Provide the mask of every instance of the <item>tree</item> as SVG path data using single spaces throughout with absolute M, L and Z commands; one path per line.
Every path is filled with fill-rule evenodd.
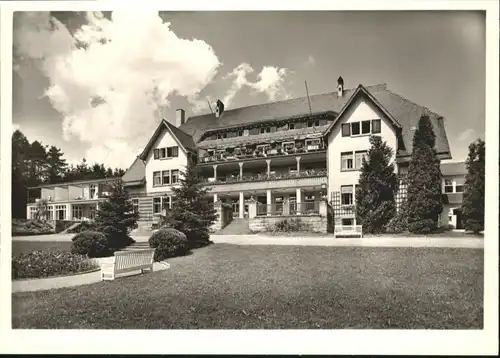
M 363 231 L 370 233 L 383 233 L 387 224 L 396 214 L 395 193 L 398 187 L 398 180 L 393 163 L 391 163 L 393 155 L 393 150 L 378 136 L 370 136 L 370 142 L 371 146 L 366 157 L 362 159 L 362 163 L 359 183 L 356 187 L 356 217 L 363 226 Z
M 37 210 L 35 216 L 36 214 L 36 220 L 47 220 L 48 208 L 48 203 L 46 199 L 40 199 L 36 204 L 36 208 Z
M 438 216 L 442 213 L 443 207 L 441 196 L 441 179 L 440 162 L 435 150 L 435 135 L 429 117 L 424 114 L 420 119 L 413 138 L 413 147 L 411 159 L 408 172 L 408 187 L 407 191 L 408 209 L 408 228 L 410 232 L 417 233 L 427 233 L 435 231 L 437 228 Z
M 27 161 L 29 153 L 29 149 L 30 145 L 26 137 L 17 129 L 12 135 L 12 189 L 11 194 L 12 216 L 14 218 L 26 218 L 26 210 L 27 194 L 26 190 L 27 182 Z
M 62 181 L 67 168 L 67 164 L 65 159 L 63 158 L 63 154 L 60 149 L 52 145 L 47 152 L 46 159 L 46 173 L 45 175 L 47 183 L 56 183 Z
M 135 226 L 138 219 L 138 213 L 134 212 L 133 205 L 120 179 L 110 185 L 110 191 L 109 195 L 105 201 L 101 203 L 96 217 L 96 225 L 103 234 L 107 237 L 110 248 L 114 250 L 124 248 L 135 241 L 128 236 L 130 230 Z
M 465 230 L 473 232 L 477 234 L 484 229 L 485 185 L 485 143 L 483 140 L 479 139 L 469 145 L 469 153 L 466 162 L 467 172 L 465 182 L 465 189 L 462 206 L 462 212 Z
M 185 233 L 191 248 L 201 247 L 210 243 L 209 238 L 209 232 L 210 228 L 216 220 L 217 216 L 213 203 L 208 196 L 208 189 L 204 188 L 202 182 L 194 168 L 188 166 L 186 170 L 180 173 L 180 186 L 171 188 L 173 192 L 172 203 L 172 210 L 168 210 L 164 219 L 164 225 Z
M 38 141 L 33 141 L 28 150 L 27 164 L 28 166 L 28 176 L 27 180 L 28 186 L 35 186 L 39 185 L 45 181 L 46 165 L 46 148 L 43 144 Z

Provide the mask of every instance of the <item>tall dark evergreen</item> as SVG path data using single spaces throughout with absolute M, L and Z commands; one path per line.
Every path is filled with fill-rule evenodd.
M 165 225 L 177 229 L 185 234 L 192 248 L 203 246 L 209 244 L 209 231 L 217 217 L 213 202 L 208 195 L 208 189 L 204 188 L 202 182 L 197 174 L 196 170 L 189 166 L 180 176 L 180 186 L 171 188 L 173 192 L 172 203 L 172 210 L 167 210 L 165 218 Z
M 465 189 L 462 206 L 462 212 L 465 230 L 477 233 L 484 230 L 484 222 L 485 214 L 484 210 L 485 202 L 485 142 L 479 138 L 478 140 L 469 145 L 469 153 L 466 162 L 467 171 L 465 183 Z
M 44 182 L 45 182 L 46 174 L 45 176 L 47 166 L 46 157 L 46 148 L 43 144 L 38 141 L 33 141 L 29 147 L 28 152 L 27 162 L 28 172 L 27 182 L 28 186 L 36 186 Z
M 26 211 L 27 195 L 26 191 L 27 179 L 27 163 L 30 145 L 26 137 L 17 129 L 12 136 L 12 185 L 11 194 L 12 216 L 14 218 L 26 218 Z
M 408 211 L 408 228 L 410 232 L 417 233 L 429 233 L 435 231 L 438 225 L 438 218 L 442 211 L 443 207 L 441 196 L 441 179 L 440 162 L 435 149 L 435 134 L 433 130 L 431 122 L 428 116 L 423 115 L 420 119 L 413 138 L 413 146 L 411 159 L 408 172 L 408 187 L 407 191 Z
M 63 154 L 60 149 L 52 145 L 47 152 L 46 159 L 46 173 L 45 175 L 47 183 L 56 183 L 62 181 L 67 168 L 67 164 L 65 159 L 63 158 Z
M 398 181 L 394 166 L 392 162 L 393 150 L 378 136 L 371 136 L 370 141 L 371 146 L 368 151 L 366 159 L 363 157 L 359 182 L 356 188 L 356 217 L 358 221 L 363 227 L 363 231 L 369 233 L 379 233 L 384 232 L 387 224 L 396 214 L 395 194 L 398 187 Z
M 110 192 L 109 196 L 99 207 L 96 218 L 96 224 L 100 231 L 107 237 L 110 247 L 114 249 L 121 249 L 134 242 L 129 236 L 129 232 L 136 225 L 138 218 L 138 213 L 134 212 L 133 205 L 120 179 L 110 185 Z

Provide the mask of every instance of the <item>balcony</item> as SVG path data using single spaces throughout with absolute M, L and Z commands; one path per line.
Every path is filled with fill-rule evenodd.
M 229 191 L 248 190 L 261 190 L 272 189 L 277 187 L 284 188 L 317 187 L 321 187 L 322 184 L 326 184 L 327 178 L 327 173 L 326 169 L 301 170 L 299 173 L 295 172 L 270 174 L 264 173 L 243 175 L 240 179 L 239 175 L 233 177 L 221 178 L 209 178 L 204 180 L 205 185 L 211 190 L 211 193 L 217 193 Z
M 269 144 L 259 145 L 249 145 L 245 147 L 237 147 L 224 150 L 212 151 L 201 158 L 200 164 L 204 164 L 236 161 L 249 160 L 253 159 L 278 157 L 308 153 L 321 152 L 326 151 L 326 146 L 320 139 L 308 139 L 302 142 L 291 141 L 287 142 L 277 143 L 273 146 Z
M 74 203 L 88 201 L 94 201 L 104 199 L 109 196 L 109 192 L 100 192 L 93 196 L 87 195 L 89 196 L 79 195 L 70 195 L 70 193 L 63 193 L 56 196 L 36 197 L 27 197 L 27 204 L 32 204 L 36 203 L 40 200 L 46 200 L 48 204 L 63 202 L 72 202 Z
M 271 204 L 266 204 L 258 203 L 256 216 L 284 216 L 307 215 L 318 215 L 320 212 L 320 201 L 311 201 L 309 202 L 304 202 L 300 203 L 292 202 L 279 202 Z

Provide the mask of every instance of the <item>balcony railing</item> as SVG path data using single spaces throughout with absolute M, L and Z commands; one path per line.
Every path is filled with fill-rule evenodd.
M 31 204 L 35 203 L 40 200 L 46 200 L 48 204 L 53 203 L 71 201 L 85 201 L 103 199 L 109 197 L 109 192 L 100 192 L 94 196 L 72 195 L 66 194 L 60 195 L 56 198 L 55 196 L 49 196 L 42 198 L 29 197 L 27 203 Z
M 321 151 L 326 149 L 326 145 L 322 143 L 313 143 L 304 145 L 296 144 L 291 144 L 290 146 L 286 146 L 276 148 L 258 149 L 241 149 L 240 151 L 232 153 L 224 152 L 226 153 L 218 153 L 214 155 L 208 155 L 201 158 L 201 163 L 208 163 L 226 161 L 232 161 L 256 158 L 263 158 L 283 156 Z
M 306 215 L 318 215 L 319 211 L 320 201 L 312 201 L 308 202 L 303 202 L 299 203 L 293 202 L 280 202 L 269 204 L 258 203 L 256 216 L 264 216 L 268 215 L 275 216 L 283 216 Z
M 327 176 L 327 169 L 312 169 L 310 170 L 303 170 L 299 172 L 270 173 L 269 175 L 266 173 L 250 174 L 244 175 L 240 179 L 239 175 L 231 177 L 205 178 L 204 182 L 208 184 L 226 184 L 243 182 L 252 181 L 264 181 L 286 179 L 306 178 L 311 177 L 316 177 Z

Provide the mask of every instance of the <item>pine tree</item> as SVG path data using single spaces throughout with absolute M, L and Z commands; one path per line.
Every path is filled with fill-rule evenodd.
M 393 155 L 393 150 L 378 136 L 371 136 L 370 141 L 371 146 L 368 152 L 366 158 L 363 158 L 359 182 L 356 188 L 356 218 L 363 227 L 363 231 L 369 233 L 379 233 L 384 232 L 387 224 L 396 214 L 395 194 L 398 187 L 398 181 L 394 166 L 391 162 Z
M 413 150 L 408 172 L 408 187 L 407 191 L 408 209 L 408 228 L 411 233 L 428 233 L 437 230 L 438 215 L 442 213 L 443 207 L 441 196 L 441 179 L 440 162 L 435 150 L 435 135 L 429 117 L 424 114 L 420 119 L 413 138 Z
M 118 180 L 110 185 L 110 193 L 108 198 L 101 204 L 97 213 L 96 221 L 96 225 L 103 234 L 106 234 L 111 249 L 121 249 L 134 242 L 128 235 L 130 230 L 135 226 L 138 219 L 138 214 L 133 209 L 133 205 L 121 181 L 122 180 Z
M 27 185 L 27 179 L 28 169 L 27 165 L 30 143 L 20 130 L 16 130 L 12 135 L 12 190 L 11 192 L 12 218 L 26 218 L 26 213 L 27 193 L 26 189 Z
M 193 168 L 188 165 L 188 168 L 180 174 L 179 187 L 173 187 L 172 210 L 167 211 L 164 222 L 166 226 L 175 228 L 185 234 L 192 248 L 200 247 L 209 244 L 209 231 L 217 216 L 213 203 L 207 195 L 208 189 L 204 188 L 202 182 Z
M 63 158 L 63 154 L 60 149 L 52 145 L 47 152 L 46 161 L 46 181 L 51 184 L 59 182 L 63 180 L 64 175 L 67 168 L 67 164 L 65 159 Z
M 476 234 L 483 230 L 484 230 L 484 225 L 485 187 L 485 142 L 481 138 L 469 145 L 469 153 L 466 162 L 467 171 L 465 183 L 465 190 L 463 198 L 462 209 L 465 230 L 473 232 Z

